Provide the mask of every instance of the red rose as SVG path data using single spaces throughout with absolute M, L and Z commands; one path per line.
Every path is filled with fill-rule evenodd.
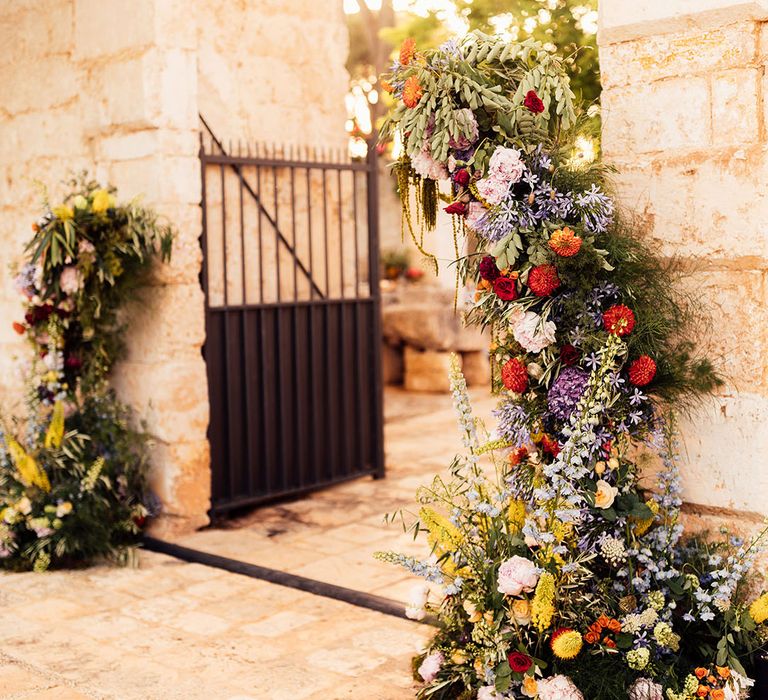
M 496 265 L 495 259 L 491 256 L 484 256 L 480 262 L 479 267 L 479 274 L 482 279 L 492 282 L 500 276 L 500 272 Z
M 645 386 L 653 380 L 656 374 L 657 368 L 655 361 L 649 355 L 641 355 L 631 364 L 628 371 L 630 382 L 634 385 L 640 387 Z
M 518 673 L 524 673 L 532 667 L 532 659 L 527 655 L 517 651 L 513 651 L 508 654 L 508 662 L 512 671 Z
M 603 313 L 603 324 L 605 329 L 608 333 L 615 334 L 622 337 L 630 334 L 634 328 L 635 324 L 635 318 L 633 312 L 626 305 L 618 304 L 611 307 Z
M 13 322 L 12 326 L 15 332 L 19 334 L 19 335 L 23 335 L 26 331 L 26 327 L 22 324 L 18 322 Z
M 576 364 L 580 355 L 577 349 L 572 344 L 565 344 L 560 349 L 560 358 L 562 363 L 567 366 L 571 366 Z
M 505 301 L 514 301 L 518 297 L 515 281 L 508 277 L 501 276 L 493 281 L 493 289 L 496 295 L 501 299 Z
M 67 356 L 64 363 L 66 368 L 72 370 L 79 370 L 82 366 L 82 362 L 77 356 L 71 355 Z
M 454 173 L 453 178 L 455 183 L 462 187 L 466 187 L 468 185 L 470 178 L 469 172 L 463 168 L 458 170 Z
M 524 101 L 524 106 L 532 112 L 535 113 L 542 113 L 544 110 L 544 105 L 542 101 L 538 96 L 534 90 L 527 91 Z
M 511 358 L 503 365 L 501 374 L 503 383 L 506 388 L 517 393 L 523 393 L 527 390 L 529 383 L 528 373 L 526 367 L 521 361 L 516 358 Z
M 467 212 L 467 206 L 464 202 L 458 201 L 452 203 L 443 209 L 445 212 L 451 214 L 465 215 Z
M 528 278 L 528 286 L 535 295 L 539 297 L 544 297 L 548 296 L 561 286 L 561 282 L 557 273 L 555 266 L 550 264 L 545 264 L 536 266 L 530 270 Z

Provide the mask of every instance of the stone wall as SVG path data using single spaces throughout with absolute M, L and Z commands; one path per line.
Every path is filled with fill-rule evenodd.
M 695 341 L 720 364 L 729 381 L 714 402 L 707 404 L 682 426 L 685 451 L 684 486 L 690 513 L 737 515 L 748 522 L 767 510 L 768 482 L 765 453 L 768 448 L 768 363 L 768 289 L 765 282 L 768 269 L 768 199 L 764 185 L 768 171 L 765 94 L 768 46 L 768 3 L 721 0 L 656 0 L 640 3 L 630 0 L 601 0 L 600 57 L 603 88 L 603 145 L 605 158 L 619 167 L 618 188 L 622 202 L 640 214 L 639 224 L 654 246 L 665 255 L 681 256 L 693 270 L 689 283 L 691 291 L 711 313 L 714 326 Z
M 115 384 L 121 396 L 145 416 L 155 438 L 153 483 L 166 507 L 158 531 L 189 529 L 207 523 L 210 483 L 207 429 L 209 412 L 205 366 L 200 350 L 205 336 L 203 296 L 200 287 L 200 167 L 198 157 L 198 111 L 203 112 L 224 140 L 240 136 L 271 142 L 315 143 L 321 139 L 343 144 L 346 38 L 340 1 L 333 6 L 309 1 L 248 3 L 211 0 L 192 4 L 177 0 L 137 0 L 129 4 L 115 0 L 44 0 L 5 4 L 0 21 L 0 227 L 5 262 L 11 260 L 29 236 L 41 202 L 35 180 L 48 186 L 53 200 L 61 192 L 60 182 L 71 172 L 87 167 L 98 179 L 118 186 L 122 199 L 140 195 L 178 229 L 172 263 L 156 270 L 149 286 L 139 291 L 127 311 L 132 325 L 127 356 L 116 371 Z M 6 406 L 19 396 L 19 371 L 27 350 L 9 326 L 21 309 L 6 263 L 0 269 L 0 393 Z

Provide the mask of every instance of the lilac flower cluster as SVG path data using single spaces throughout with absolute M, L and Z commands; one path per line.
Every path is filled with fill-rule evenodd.
M 530 418 L 525 408 L 515 401 L 509 400 L 500 404 L 498 408 L 493 411 L 493 415 L 497 420 L 497 429 L 500 436 L 518 448 L 531 442 L 531 435 L 529 427 L 530 422 Z
M 568 420 L 579 402 L 589 382 L 589 374 L 583 369 L 576 367 L 566 367 L 561 372 L 550 388 L 547 395 L 549 411 L 560 420 Z

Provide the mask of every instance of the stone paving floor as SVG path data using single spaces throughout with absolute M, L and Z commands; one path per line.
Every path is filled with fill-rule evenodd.
M 430 636 L 430 628 L 335 601 L 153 553 L 141 552 L 137 566 L 130 568 L 97 567 L 83 571 L 0 575 L 0 700 L 262 700 L 403 699 L 413 697 L 409 659 Z M 395 527 L 383 528 L 381 514 L 413 503 L 414 489 L 448 464 L 459 445 L 448 396 L 414 396 L 391 390 L 387 394 L 386 448 L 389 477 L 379 481 L 364 479 L 333 488 L 300 501 L 257 510 L 222 528 L 209 529 L 180 540 L 183 544 L 402 600 L 413 582 L 399 570 L 371 559 L 375 549 L 425 552 Z M 478 414 L 487 415 L 492 403 L 479 391 Z

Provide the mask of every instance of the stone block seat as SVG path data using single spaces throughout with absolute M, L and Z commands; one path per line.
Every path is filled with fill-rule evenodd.
M 424 282 L 415 284 L 403 282 L 384 290 L 382 296 L 384 381 L 388 384 L 403 384 L 406 390 L 417 392 L 449 392 L 448 373 L 451 352 L 461 356 L 463 370 L 469 386 L 487 386 L 491 382 L 487 353 L 489 339 L 487 334 L 474 327 L 465 327 L 461 309 L 453 311 L 453 290 Z

